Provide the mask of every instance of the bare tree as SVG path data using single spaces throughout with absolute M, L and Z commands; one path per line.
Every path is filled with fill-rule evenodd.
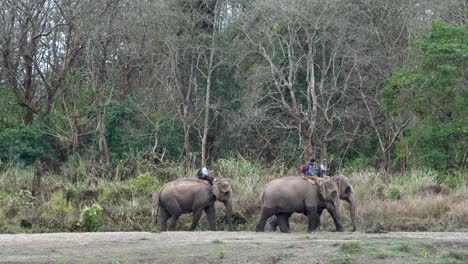
M 49 114 L 55 97 L 58 92 L 63 86 L 67 72 L 75 63 L 78 53 L 83 47 L 83 43 L 76 28 L 76 21 L 80 14 L 81 1 L 25 1 L 3 1 L 1 5 L 3 23 L 1 27 L 2 36 L 1 43 L 3 68 L 8 85 L 15 94 L 19 104 L 26 109 L 24 120 L 26 124 L 32 123 L 35 114 Z

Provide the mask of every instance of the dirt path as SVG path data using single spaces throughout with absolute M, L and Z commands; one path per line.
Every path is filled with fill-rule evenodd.
M 354 233 L 337 233 L 321 232 L 314 234 L 299 233 L 285 234 L 269 232 L 264 233 L 244 232 L 167 232 L 163 233 L 129 232 L 127 233 L 68 233 L 0 235 L 0 263 L 370 263 L 466 263 L 468 255 L 468 233 L 398 233 L 376 234 Z

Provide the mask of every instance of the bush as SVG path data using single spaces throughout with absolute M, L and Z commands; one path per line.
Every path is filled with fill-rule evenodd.
M 9 128 L 0 130 L 0 160 L 5 161 L 10 161 L 16 158 L 28 164 L 32 164 L 39 158 L 42 156 L 47 156 L 53 153 L 51 147 L 51 138 L 36 130 L 30 127 L 24 128 Z
M 399 200 L 401 198 L 401 194 L 400 190 L 396 187 L 390 187 L 387 192 L 388 194 L 388 198 L 391 200 Z
M 94 232 L 98 230 L 102 225 L 102 208 L 98 205 L 100 204 L 94 204 L 90 207 L 85 207 L 82 212 L 79 221 L 80 227 L 89 232 Z
M 57 191 L 52 194 L 52 208 L 55 212 L 62 213 L 68 213 L 74 210 L 74 209 L 71 203 L 66 201 L 66 200 L 62 191 Z
M 160 184 L 159 180 L 155 177 L 151 175 L 147 174 L 144 174 L 132 179 L 131 179 L 127 181 L 128 185 L 132 191 L 133 194 L 138 196 L 139 195 L 151 194 L 152 192 L 156 191 L 160 188 Z
M 33 208 L 35 199 L 32 195 L 30 191 L 25 190 L 21 190 L 17 193 L 13 194 L 4 193 L 0 193 L 0 207 L 7 218 L 13 218 L 18 214 L 21 209 L 28 208 Z

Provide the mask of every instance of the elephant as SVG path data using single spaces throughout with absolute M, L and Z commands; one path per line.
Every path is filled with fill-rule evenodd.
M 326 177 L 336 182 L 338 186 L 339 192 L 339 199 L 347 201 L 350 205 L 350 215 L 353 227 L 352 231 L 356 231 L 356 201 L 354 192 L 352 187 L 345 176 L 339 175 L 340 176 Z M 270 224 L 271 228 L 275 231 L 281 221 L 288 221 L 287 224 L 289 225 L 288 219 L 291 214 L 287 215 L 283 214 L 277 214 L 273 219 Z M 332 214 L 328 208 L 324 207 L 319 207 L 318 209 L 317 228 L 320 224 L 320 217 L 322 213 L 325 209 L 329 210 L 329 213 Z M 335 221 L 336 229 L 337 231 L 341 231 L 339 227 Z M 336 209 L 339 210 L 339 208 Z
M 350 206 L 350 216 L 352 224 L 352 230 L 353 232 L 357 230 L 356 225 L 356 213 L 357 203 L 355 197 L 355 196 L 352 185 L 351 185 L 346 177 L 342 175 L 337 175 L 339 176 L 334 176 L 330 178 L 334 181 L 337 182 L 339 190 L 339 198 L 348 202 Z M 325 208 L 319 208 L 318 213 L 318 222 L 317 226 L 321 225 L 320 224 L 320 217 L 322 213 Z
M 301 176 L 289 176 L 270 181 L 266 186 L 262 195 L 261 204 L 262 212 L 256 227 L 256 232 L 263 232 L 268 218 L 275 215 L 278 220 L 281 232 L 289 232 L 289 217 L 295 212 L 302 213 L 308 217 L 308 232 L 315 232 L 318 222 L 318 212 L 319 208 L 327 208 L 331 214 L 339 232 L 343 230 L 341 223 L 341 218 L 338 210 L 336 210 L 339 199 L 338 193 L 339 189 L 336 181 L 326 180 L 319 183 L 313 184 L 306 181 Z
M 233 231 L 232 218 L 232 190 L 229 183 L 225 180 L 216 180 L 212 185 L 197 179 L 183 178 L 168 183 L 163 186 L 158 195 L 158 204 L 161 223 L 160 231 L 174 231 L 176 227 L 177 221 L 180 215 L 193 212 L 193 220 L 189 231 L 193 231 L 197 226 L 203 211 L 206 213 L 210 227 L 210 230 L 215 231 L 216 226 L 215 208 L 214 204 L 216 200 L 223 202 L 226 208 L 226 219 L 229 227 L 229 231 Z M 167 222 L 170 217 L 172 220 L 167 228 Z

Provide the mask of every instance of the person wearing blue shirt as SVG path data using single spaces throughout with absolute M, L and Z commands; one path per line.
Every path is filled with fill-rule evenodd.
M 306 169 L 304 173 L 304 176 L 315 176 L 320 177 L 322 176 L 321 167 L 319 166 L 318 165 L 315 169 L 316 163 L 316 159 L 311 159 L 310 162 L 307 163 Z

